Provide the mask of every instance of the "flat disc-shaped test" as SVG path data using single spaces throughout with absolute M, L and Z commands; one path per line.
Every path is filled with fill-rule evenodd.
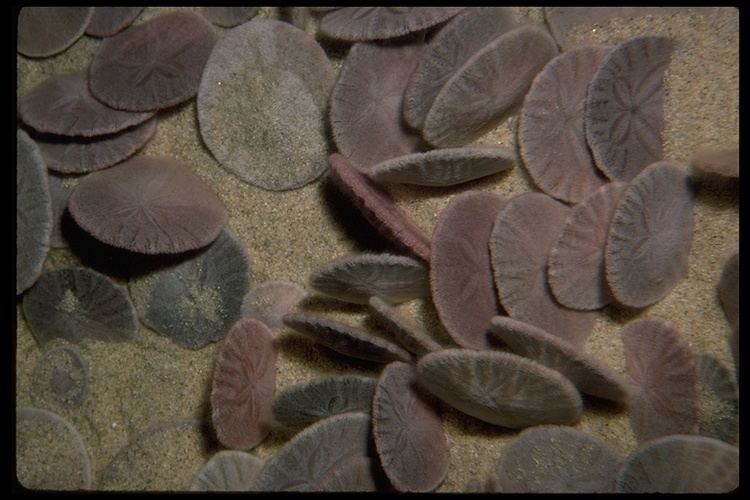
M 106 37 L 113 36 L 129 26 L 138 16 L 145 7 L 114 7 L 98 6 L 93 9 L 94 11 L 91 20 L 86 28 L 86 34 L 91 36 L 100 37 Z
M 598 168 L 610 179 L 629 182 L 648 165 L 663 158 L 661 136 L 664 126 L 664 97 L 663 76 L 669 64 L 674 44 L 670 38 L 651 36 L 633 37 L 616 46 L 604 59 L 590 84 L 584 117 L 584 121 L 587 140 Z
M 581 392 L 614 401 L 625 402 L 629 395 L 627 381 L 598 360 L 586 354 L 569 343 L 538 328 L 508 317 L 497 316 L 492 319 L 488 335 L 508 346 L 514 353 L 534 360 L 561 373 L 572 381 Z
M 495 476 L 501 492 L 506 493 L 610 493 L 614 491 L 615 479 L 624 459 L 614 447 L 597 437 L 571 427 L 544 425 L 523 430 L 518 437 L 503 447 Z
M 352 357 L 382 363 L 387 363 L 391 361 L 410 361 L 411 357 L 407 351 L 388 341 L 359 328 L 318 316 L 300 313 L 301 314 L 288 314 L 283 318 L 284 324 L 290 328 L 311 338 L 315 341 L 337 352 Z
M 611 46 L 595 45 L 582 47 L 561 54 L 552 59 L 535 78 L 524 100 L 518 132 L 521 153 L 527 170 L 537 186 L 546 193 L 563 201 L 576 203 L 583 200 L 607 181 L 596 168 L 587 144 L 584 129 L 584 108 L 588 87 L 602 61 L 611 50 Z
M 513 167 L 515 159 L 512 151 L 506 148 L 482 147 L 462 147 L 464 148 L 437 149 L 422 153 L 414 153 L 384 161 L 367 170 L 367 175 L 379 183 L 398 183 L 428 186 L 450 186 L 470 181 L 503 171 Z
M 496 37 L 509 30 L 514 26 L 513 12 L 507 7 L 468 7 L 446 23 L 430 41 L 418 65 L 412 74 L 404 95 L 403 112 L 406 123 L 417 129 L 421 129 L 427 114 L 441 88 L 454 73 L 474 54 Z
M 410 257 L 390 254 L 365 254 L 338 257 L 310 275 L 310 286 L 317 291 L 343 301 L 364 304 L 373 296 L 381 297 L 391 303 L 399 303 L 428 295 L 427 268 L 423 263 Z
M 739 147 L 725 149 L 710 149 L 706 148 L 698 150 L 691 159 L 691 166 L 701 172 L 717 175 L 728 178 L 738 178 L 740 173 L 739 156 Z
M 273 345 L 273 335 L 266 325 L 256 320 L 243 318 L 234 324 L 229 331 L 218 353 L 212 382 L 211 401 L 211 419 L 219 441 L 225 446 L 236 449 L 249 449 L 260 443 L 269 432 L 272 421 L 272 406 L 275 387 L 276 355 Z
M 339 152 L 348 158 L 359 169 L 365 171 L 374 165 L 388 159 L 419 151 L 422 147 L 419 135 L 407 128 L 402 115 L 402 106 L 404 91 L 425 47 L 424 43 L 415 43 L 396 45 L 379 45 L 371 43 L 358 43 L 351 48 L 340 72 L 331 96 L 330 119 L 334 139 Z
M 149 141 L 156 131 L 157 119 L 153 118 L 143 123 L 113 134 L 88 138 L 41 135 L 37 141 L 48 168 L 57 172 L 74 174 L 91 172 L 109 167 L 133 155 Z
M 544 424 L 573 424 L 579 419 L 582 409 L 582 400 L 574 385 L 560 373 L 535 362 L 510 353 L 490 351 L 477 351 L 466 349 L 446 349 L 423 356 L 417 364 L 418 382 L 448 404 L 461 411 L 491 424 L 512 428 L 521 428 Z
M 648 317 L 629 322 L 620 332 L 625 354 L 626 372 L 633 384 L 629 407 L 630 424 L 639 443 L 670 434 L 692 434 L 697 432 L 699 413 L 698 376 L 694 359 L 689 347 L 671 322 L 654 317 Z
M 143 122 L 153 116 L 151 112 L 136 113 L 114 109 L 103 104 L 90 93 L 88 86 L 88 78 L 85 71 L 51 76 L 22 96 L 19 102 L 18 111 L 23 122 L 40 132 L 66 136 L 81 136 L 88 137 L 114 133 Z
M 547 266 L 548 256 L 570 212 L 569 208 L 543 193 L 525 193 L 510 200 L 496 219 L 490 239 L 493 272 L 500 302 L 511 317 L 529 323 L 580 347 L 589 336 L 593 327 L 594 313 L 573 310 L 558 304 L 552 295 L 547 282 Z
M 247 491 L 253 486 L 256 474 L 261 468 L 263 464 L 260 459 L 249 453 L 233 450 L 224 450 L 215 454 L 204 466 L 198 474 L 192 484 L 190 490 L 203 492 L 210 491 L 234 492 Z
M 716 439 L 701 436 L 679 435 L 671 435 L 653 441 L 630 456 L 617 477 L 617 492 L 622 493 L 730 493 L 739 486 L 739 449 Z
M 257 491 L 324 491 L 328 490 L 337 473 L 350 468 L 352 463 L 370 455 L 370 415 L 358 412 L 351 412 L 327 418 L 309 427 L 296 435 L 271 458 L 266 462 L 257 477 L 254 487 Z
M 23 304 L 24 315 L 37 342 L 42 345 L 55 338 L 63 338 L 72 342 L 78 342 L 85 338 L 110 342 L 119 342 L 135 340 L 138 332 L 138 324 L 133 305 L 125 291 L 115 284 L 106 276 L 86 268 L 61 268 L 45 272 L 33 287 L 24 295 Z
M 476 191 L 470 191 L 455 196 L 443 210 L 436 225 L 433 235 L 433 252 L 430 267 L 430 282 L 433 301 L 441 321 L 454 341 L 464 347 L 481 349 L 488 347 L 486 333 L 491 318 L 499 313 L 499 306 L 494 283 L 488 245 L 494 222 L 498 215 L 505 207 L 508 200 L 499 194 Z
M 199 12 L 212 23 L 225 28 L 231 28 L 243 23 L 254 17 L 259 12 L 259 7 L 201 7 Z
M 22 7 L 18 15 L 17 48 L 18 52 L 29 57 L 46 57 L 64 51 L 83 35 L 92 17 L 94 7 L 46 7 Z
M 222 339 L 229 328 L 240 316 L 242 300 L 248 290 L 251 276 L 248 258 L 241 244 L 224 230 L 211 245 L 174 265 L 131 280 L 129 284 L 130 292 L 142 322 L 160 334 L 169 337 L 183 347 L 198 349 L 213 341 Z
M 198 14 L 184 11 L 163 14 L 141 24 L 132 26 L 120 33 L 103 41 L 89 66 L 89 87 L 95 97 L 111 107 L 132 111 L 149 111 L 166 108 L 180 103 L 195 96 L 205 64 L 216 42 L 216 35 L 212 26 Z
M 532 26 L 523 26 L 512 30 L 498 37 L 472 56 L 466 62 L 445 84 L 438 94 L 425 119 L 422 136 L 431 144 L 437 147 L 452 147 L 464 145 L 474 140 L 498 124 L 514 105 L 520 102 L 537 74 L 557 52 L 555 42 L 543 28 Z
M 88 361 L 71 345 L 64 341 L 60 340 L 51 342 L 49 347 L 37 362 L 32 373 L 32 385 L 31 394 L 32 400 L 36 406 L 69 409 L 79 408 L 87 398 L 90 381 L 90 373 Z
M 400 492 L 426 492 L 435 490 L 446 476 L 449 463 L 448 445 L 436 401 L 416 385 L 416 371 L 412 365 L 395 361 L 387 366 L 379 377 L 373 400 L 372 422 L 374 439 L 381 464 L 394 487 Z
M 216 239 L 225 225 L 228 217 L 222 202 L 214 192 L 192 170 L 190 166 L 176 159 L 164 157 L 136 156 L 113 167 L 95 172 L 82 179 L 69 199 L 68 208 L 78 225 L 98 240 L 113 246 L 135 252 L 148 254 L 177 253 L 204 247 Z
M 50 194 L 45 162 L 39 148 L 26 132 L 19 129 L 17 133 L 16 158 L 16 179 L 17 183 L 16 200 L 17 213 L 16 226 L 16 293 L 19 294 L 30 287 L 40 275 L 49 249 L 50 237 L 53 227 L 53 218 Z
M 428 28 L 444 21 L 461 11 L 463 7 L 344 7 L 325 14 L 320 22 L 320 29 L 323 34 L 332 38 L 349 41 L 355 41 L 378 40 L 398 37 Z
M 739 324 L 739 251 L 735 251 L 725 262 L 723 266 L 720 279 L 717 286 L 720 303 L 729 322 L 733 328 L 737 328 Z
M 611 221 L 622 195 L 628 187 L 626 183 L 613 182 L 605 184 L 584 200 L 574 206 L 558 238 L 552 247 L 548 260 L 548 280 L 551 292 L 559 303 L 567 307 L 579 310 L 594 310 L 605 306 L 613 300 L 605 275 L 605 248 Z
M 694 194 L 684 169 L 679 163 L 668 161 L 661 161 L 650 165 L 633 180 L 622 196 L 611 223 L 605 251 L 606 278 L 616 301 L 631 307 L 644 307 L 655 303 L 665 297 L 687 273 L 688 259 L 693 237 L 693 214 Z

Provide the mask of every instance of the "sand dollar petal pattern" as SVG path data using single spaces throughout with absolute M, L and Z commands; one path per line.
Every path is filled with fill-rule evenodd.
M 443 210 L 433 232 L 434 249 L 430 266 L 430 283 L 433 301 L 441 321 L 453 340 L 463 347 L 476 348 L 488 347 L 485 334 L 491 318 L 499 313 L 499 306 L 492 275 L 492 269 L 488 244 L 495 219 L 509 201 L 503 196 L 493 193 L 470 191 L 455 196 Z
M 373 399 L 372 425 L 376 448 L 383 468 L 394 487 L 401 492 L 425 492 L 435 490 L 447 475 L 449 462 L 448 445 L 437 405 L 422 389 L 416 386 L 416 371 L 412 365 L 399 362 L 395 362 L 386 366 L 379 378 Z
M 17 216 L 16 221 L 16 293 L 20 294 L 31 286 L 41 275 L 42 267 L 48 253 L 53 223 L 52 207 L 46 168 L 40 149 L 27 133 L 19 129 L 17 133 L 16 154 L 16 180 L 17 184 L 16 199 Z
M 632 181 L 620 200 L 610 226 L 605 252 L 606 279 L 615 298 L 618 302 L 631 307 L 646 307 L 664 298 L 687 273 L 688 257 L 692 243 L 694 193 L 683 167 L 676 162 L 660 161 L 648 166 Z
M 226 337 L 217 357 L 211 392 L 212 423 L 220 442 L 225 446 L 235 449 L 249 449 L 254 447 L 264 439 L 270 430 L 272 422 L 272 408 L 276 376 L 276 355 L 273 345 L 273 335 L 266 325 L 256 320 L 243 318 L 233 325 Z
M 130 280 L 129 289 L 142 323 L 160 334 L 168 337 L 181 346 L 192 349 L 198 349 L 209 343 L 222 339 L 231 325 L 240 317 L 242 300 L 248 290 L 251 279 L 250 263 L 242 245 L 225 230 L 215 241 L 205 249 L 176 263 Z
M 438 94 L 425 119 L 422 136 L 432 145 L 438 147 L 457 147 L 471 142 L 498 124 L 507 114 L 513 106 L 521 101 L 536 75 L 557 52 L 556 44 L 546 30 L 537 26 L 520 26 L 496 38 L 475 54 L 448 80 Z
M 44 273 L 33 287 L 24 295 L 23 302 L 24 315 L 35 338 L 41 346 L 55 338 L 64 338 L 74 343 L 86 338 L 110 342 L 121 342 L 134 340 L 138 333 L 138 324 L 133 305 L 128 297 L 127 293 L 106 276 L 86 268 L 58 268 Z
M 82 36 L 92 18 L 94 7 L 75 7 L 71 6 L 53 7 L 45 6 L 43 7 L 22 7 L 18 15 L 17 36 L 17 48 L 18 52 L 28 57 L 47 57 L 61 52 L 69 47 Z
M 662 159 L 662 132 L 664 127 L 663 104 L 664 95 L 663 76 L 669 64 L 674 45 L 670 38 L 653 36 L 642 36 L 629 39 L 615 47 L 606 57 L 599 67 L 590 85 L 586 103 L 584 119 L 587 140 L 598 168 L 610 179 L 629 182 L 648 165 Z
M 448 19 L 461 11 L 462 7 L 390 7 L 343 7 L 325 14 L 320 23 L 320 29 L 323 34 L 332 38 L 348 41 L 376 40 L 394 38 L 431 27 Z
M 80 182 L 69 199 L 68 208 L 76 223 L 97 239 L 112 246 L 145 254 L 178 253 L 204 247 L 218 237 L 228 218 L 224 205 L 215 193 L 183 162 L 172 158 L 144 156 L 138 155 L 113 167 L 92 173 Z
M 235 450 L 224 450 L 215 454 L 204 466 L 196 477 L 191 486 L 190 491 L 234 491 L 250 491 L 254 482 L 257 473 L 263 465 L 260 459 L 249 453 Z
M 516 438 L 504 447 L 497 465 L 496 477 L 502 493 L 610 493 L 614 491 L 615 479 L 625 459 L 615 448 L 599 438 L 576 429 L 562 426 L 545 425 L 526 429 Z
M 532 361 L 510 353 L 491 351 L 477 351 L 465 349 L 447 349 L 425 355 L 419 360 L 417 367 L 418 383 L 448 404 L 461 411 L 491 424 L 512 428 L 521 428 L 544 424 L 574 424 L 582 413 L 582 403 L 580 395 L 573 384 L 558 372 Z
M 605 184 L 572 209 L 558 238 L 553 245 L 548 258 L 548 281 L 550 290 L 558 302 L 567 307 L 580 310 L 591 310 L 603 307 L 613 300 L 605 275 L 605 247 L 611 222 L 620 199 L 628 185 L 624 183 L 613 182 Z
M 267 461 L 257 476 L 255 487 L 258 491 L 324 491 L 327 483 L 342 469 L 370 454 L 370 415 L 357 412 L 351 412 L 330 417 L 316 423 L 297 434 L 289 441 L 271 458 Z
M 336 258 L 310 275 L 310 286 L 317 291 L 343 301 L 364 304 L 373 296 L 381 297 L 391 303 L 399 303 L 428 295 L 427 268 L 424 264 L 410 257 L 391 254 L 374 254 L 365 253 Z
M 580 347 L 590 335 L 595 318 L 593 313 L 573 310 L 560 305 L 551 294 L 547 281 L 547 270 L 548 256 L 569 214 L 571 209 L 545 194 L 530 192 L 512 198 L 496 219 L 490 239 L 490 249 L 494 276 L 500 302 L 511 317 L 538 327 Z
M 88 394 L 90 379 L 89 363 L 74 347 L 63 341 L 52 341 L 37 363 L 32 374 L 32 400 L 36 406 L 46 406 L 50 404 L 54 407 L 67 409 L 78 408 L 82 405 Z
M 607 181 L 596 168 L 587 144 L 584 129 L 584 107 L 588 87 L 602 60 L 612 50 L 612 46 L 586 46 L 568 51 L 553 58 L 535 78 L 524 100 L 519 127 L 519 145 L 526 169 L 538 187 L 547 194 L 564 201 L 577 203 L 587 197 Z
M 739 486 L 739 449 L 716 439 L 701 436 L 679 435 L 671 435 L 654 440 L 631 455 L 617 477 L 617 493 L 730 493 Z
M 692 434 L 698 432 L 699 407 L 698 376 L 694 359 L 689 347 L 671 322 L 655 317 L 646 317 L 629 322 L 620 332 L 625 354 L 626 372 L 633 384 L 629 406 L 629 415 L 631 427 L 639 443 L 672 434 Z
M 192 12 L 179 11 L 162 14 L 141 24 L 132 26 L 118 34 L 102 41 L 89 67 L 89 87 L 94 96 L 109 106 L 130 111 L 151 111 L 172 106 L 188 100 L 196 94 L 204 66 L 216 42 L 216 34 L 212 25 L 199 15 Z

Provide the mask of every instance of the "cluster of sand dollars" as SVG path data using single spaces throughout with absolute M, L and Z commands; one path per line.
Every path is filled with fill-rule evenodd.
M 584 46 L 558 53 L 558 44 L 544 27 L 517 23 L 509 8 L 348 7 L 315 9 L 323 36 L 353 43 L 338 75 L 317 40 L 294 26 L 271 19 L 251 19 L 257 8 L 203 10 L 209 21 L 232 28 L 220 37 L 199 14 L 176 11 L 126 29 L 140 11 L 83 8 L 66 19 L 68 34 L 50 47 L 32 48 L 26 31 L 51 22 L 45 9 L 27 9 L 19 20 L 19 52 L 40 57 L 65 49 L 101 14 L 110 11 L 107 35 L 86 72 L 52 77 L 19 99 L 19 117 L 29 132 L 18 130 L 17 290 L 34 337 L 43 346 L 55 338 L 125 341 L 137 338 L 138 321 L 192 350 L 222 340 L 212 381 L 211 422 L 221 445 L 236 450 L 254 449 L 274 429 L 296 434 L 265 463 L 242 451 L 221 451 L 202 469 L 192 488 L 222 490 L 435 491 L 449 472 L 449 450 L 440 415 L 440 401 L 492 425 L 526 430 L 503 451 L 494 473 L 466 489 L 508 492 L 729 491 L 738 485 L 737 389 L 729 371 L 713 357 L 695 357 L 672 323 L 653 316 L 634 320 L 620 331 L 627 363 L 624 377 L 583 351 L 597 310 L 612 302 L 641 309 L 664 298 L 685 275 L 692 236 L 693 195 L 686 167 L 662 157 L 663 76 L 674 47 L 670 38 L 645 36 L 629 39 L 616 46 Z M 195 97 L 202 139 L 218 162 L 245 182 L 269 191 L 292 190 L 315 180 L 329 167 L 331 178 L 379 233 L 410 255 L 364 254 L 338 258 L 309 277 L 315 291 L 346 302 L 365 304 L 391 338 L 304 311 L 291 312 L 308 295 L 302 286 L 272 281 L 248 292 L 252 274 L 248 257 L 229 229 L 223 202 L 185 165 L 176 159 L 132 156 L 155 133 L 155 112 Z M 523 166 L 541 191 L 510 197 L 470 190 L 452 198 L 430 236 L 396 206 L 383 185 L 453 186 L 513 168 L 514 150 L 467 145 L 520 109 L 519 146 Z M 101 273 L 80 267 L 41 272 L 57 217 L 46 170 L 87 174 L 63 203 L 79 228 L 126 260 L 129 294 Z M 276 395 L 274 331 L 284 325 L 345 356 L 384 366 L 378 378 L 344 375 L 309 381 Z M 587 404 L 581 394 L 615 402 L 615 408 L 626 411 L 641 448 L 626 458 L 601 439 L 573 429 Z M 39 369 L 41 383 L 54 399 L 75 403 L 85 396 L 85 368 L 72 347 L 54 348 L 61 370 Z M 447 345 L 401 314 L 395 305 L 416 298 L 431 300 L 453 345 Z M 718 290 L 733 329 L 732 350 L 738 363 L 738 259 L 728 262 Z M 737 153 L 708 151 L 696 156 L 695 169 L 737 178 Z M 45 413 L 25 408 L 17 416 L 26 426 L 45 419 Z M 705 397 L 719 402 L 725 420 L 701 411 Z M 107 488 L 119 469 L 118 453 L 98 485 Z M 91 486 L 84 459 L 74 488 Z M 76 436 L 70 425 L 48 417 L 46 424 Z M 338 152 L 327 157 L 327 123 Z M 700 456 L 719 465 L 707 469 L 694 458 Z M 562 11 L 547 11 L 550 26 Z

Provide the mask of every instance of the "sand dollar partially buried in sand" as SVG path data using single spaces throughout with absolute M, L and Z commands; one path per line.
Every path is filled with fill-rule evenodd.
M 88 386 L 90 382 L 89 363 L 78 351 L 75 347 L 63 341 L 52 341 L 37 363 L 32 374 L 32 401 L 39 406 L 51 405 L 55 408 L 71 409 L 81 407 L 88 394 Z
M 325 53 L 310 35 L 286 23 L 268 19 L 249 21 L 230 30 L 217 44 L 208 61 L 201 80 L 197 101 L 198 118 L 202 139 L 219 163 L 244 181 L 264 189 L 276 191 L 298 188 L 316 179 L 326 168 L 327 142 L 325 128 L 325 111 L 333 80 L 333 68 Z
M 242 300 L 250 285 L 250 266 L 243 247 L 236 239 L 224 230 L 213 243 L 205 249 L 189 255 L 172 265 L 133 279 L 129 282 L 129 289 L 139 315 L 144 324 L 184 347 L 197 350 L 209 343 L 223 338 L 229 328 L 240 316 Z
M 228 217 L 223 203 L 213 191 L 191 169 L 189 165 L 173 158 L 142 156 L 138 155 L 111 168 L 91 173 L 79 183 L 68 201 L 68 209 L 78 225 L 98 240 L 113 246 L 135 252 L 148 254 L 177 253 L 204 247 L 216 239 L 226 223 Z

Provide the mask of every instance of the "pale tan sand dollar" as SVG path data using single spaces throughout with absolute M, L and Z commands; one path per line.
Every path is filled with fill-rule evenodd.
M 85 338 L 109 342 L 122 342 L 135 340 L 138 333 L 138 323 L 134 308 L 126 292 L 106 276 L 86 268 L 71 267 L 54 269 L 44 273 L 33 287 L 24 295 L 23 302 L 24 315 L 34 337 L 41 346 L 56 338 L 63 338 L 72 342 L 79 342 Z
M 455 342 L 464 347 L 481 349 L 488 347 L 486 333 L 491 318 L 500 313 L 493 277 L 488 244 L 495 219 L 507 204 L 508 199 L 496 193 L 469 191 L 457 195 L 451 200 L 440 215 L 433 234 L 434 251 L 430 265 L 430 283 L 433 301 L 441 322 Z
M 334 80 L 333 68 L 326 54 L 314 39 L 305 32 L 286 23 L 269 19 L 251 20 L 228 31 L 217 44 L 208 60 L 201 79 L 197 100 L 198 119 L 203 140 L 219 163 L 244 181 L 266 190 L 277 191 L 298 188 L 316 179 L 326 170 L 327 144 L 325 125 L 328 99 Z
M 684 169 L 678 162 L 660 161 L 648 166 L 632 181 L 620 200 L 611 223 L 605 251 L 606 280 L 617 302 L 632 307 L 644 307 L 655 303 L 664 298 L 687 273 L 693 234 L 693 215 L 694 193 Z
M 633 385 L 629 402 L 629 420 L 637 441 L 641 443 L 669 434 L 692 434 L 698 432 L 699 405 L 698 376 L 694 359 L 687 342 L 681 338 L 675 326 L 669 321 L 654 317 L 648 317 L 630 321 L 620 333 L 624 348 L 626 372 Z
M 606 57 L 599 67 L 589 87 L 584 116 L 584 121 L 587 140 L 598 168 L 610 179 L 629 182 L 649 164 L 663 159 L 662 134 L 664 126 L 664 95 L 663 76 L 670 62 L 675 43 L 670 38 L 654 36 L 641 36 L 628 39 L 615 47 Z
M 66 212 L 68 199 L 73 190 L 72 183 L 77 181 L 72 180 L 68 177 L 64 177 L 48 170 L 48 184 L 51 202 L 53 226 L 50 237 L 50 248 L 66 248 L 68 244 L 63 235 L 62 228 L 63 218 Z
M 496 476 L 500 489 L 504 493 L 610 493 L 614 491 L 616 476 L 624 461 L 624 457 L 612 446 L 600 438 L 570 427 L 551 425 L 543 425 L 524 430 L 518 437 L 503 447 L 501 455 L 496 467 Z
M 358 43 L 351 48 L 340 71 L 331 96 L 329 120 L 335 143 L 340 153 L 345 156 L 361 171 L 367 171 L 372 166 L 385 160 L 424 150 L 418 133 L 408 128 L 403 120 L 402 111 L 403 94 L 410 77 L 426 47 L 422 41 L 398 44 L 384 45 L 369 43 Z
M 78 431 L 70 422 L 47 410 L 20 406 L 16 411 L 15 438 L 15 475 L 22 486 L 31 490 L 91 490 L 92 477 L 91 464 L 86 447 Z
M 390 195 L 356 169 L 346 157 L 335 152 L 329 158 L 332 180 L 342 193 L 348 197 L 375 229 L 390 240 L 426 262 L 431 261 L 430 237 L 409 218 L 396 204 Z
M 723 266 L 721 276 L 717 287 L 719 300 L 729 323 L 734 327 L 739 324 L 739 250 L 737 250 L 726 260 Z
M 569 379 L 581 392 L 617 402 L 626 402 L 629 395 L 628 381 L 601 362 L 565 341 L 548 333 L 541 329 L 508 317 L 497 316 L 492 319 L 488 334 L 492 338 L 501 341 L 517 354 L 533 360 L 543 365 L 558 371 Z
M 325 491 L 330 482 L 337 484 L 341 479 L 336 476 L 345 470 L 358 473 L 359 469 L 351 464 L 369 455 L 370 426 L 370 415 L 357 412 L 351 412 L 330 417 L 316 423 L 296 435 L 279 450 L 276 455 L 267 460 L 257 477 L 253 488 L 258 491 Z
M 255 16 L 261 8 L 257 7 L 201 7 L 200 12 L 204 17 L 214 24 L 226 28 L 232 28 L 249 20 Z
M 550 290 L 557 301 L 567 307 L 579 310 L 595 310 L 605 306 L 614 300 L 607 284 L 605 273 L 605 248 L 612 218 L 623 194 L 628 187 L 627 183 L 611 182 L 602 186 L 582 201 L 574 206 L 549 254 L 547 271 Z
M 401 303 L 415 298 L 427 296 L 429 292 L 427 277 L 427 267 L 422 263 L 410 257 L 392 254 L 376 254 L 364 253 L 336 258 L 310 275 L 309 282 L 311 287 L 321 293 L 348 302 L 366 304 L 371 296 L 378 296 L 391 303 Z
M 715 438 L 734 445 L 738 444 L 739 434 L 739 394 L 737 384 L 729 369 L 715 357 L 709 354 L 702 354 L 696 357 L 696 363 L 698 374 L 700 397 L 699 422 L 699 433 L 705 436 Z
M 111 107 L 132 111 L 151 111 L 170 107 L 195 97 L 205 64 L 216 42 L 217 36 L 213 27 L 200 15 L 186 11 L 176 11 L 159 15 L 141 24 L 131 26 L 113 37 L 107 38 L 100 45 L 89 67 L 89 88 L 95 97 Z
M 373 399 L 372 423 L 375 445 L 382 466 L 392 485 L 400 492 L 433 492 L 441 483 L 448 472 L 449 460 L 448 445 L 437 404 L 423 389 L 417 386 L 415 368 L 408 363 L 394 362 L 385 367 L 379 378 Z
M 144 122 L 153 116 L 152 112 L 138 113 L 113 109 L 97 100 L 89 91 L 86 71 L 75 72 L 51 76 L 46 79 L 19 98 L 18 109 L 19 115 L 25 124 L 40 132 L 66 136 L 80 136 L 89 137 L 115 133 Z
M 71 174 L 87 173 L 109 167 L 124 160 L 133 155 L 149 141 L 156 131 L 157 119 L 153 118 L 145 122 L 113 134 L 92 137 L 88 138 L 40 135 L 36 140 L 49 169 L 60 173 Z
M 481 147 L 465 147 L 461 148 L 437 149 L 422 153 L 413 153 L 381 162 L 367 170 L 367 175 L 374 180 L 382 184 L 397 183 L 426 186 L 450 186 L 463 183 L 491 175 L 512 168 L 515 162 L 515 154 L 509 148 Z
M 88 35 L 98 37 L 107 37 L 115 35 L 129 26 L 138 16 L 145 7 L 115 7 L 99 6 L 93 8 L 93 14 L 85 32 Z
M 422 356 L 417 365 L 418 382 L 449 405 L 467 414 L 492 424 L 512 428 L 521 428 L 544 424 L 573 424 L 578 421 L 582 411 L 582 401 L 579 393 L 571 382 L 558 372 L 535 362 L 510 353 L 461 349 L 447 349 Z
M 379 297 L 373 295 L 368 302 L 371 314 L 393 334 L 397 342 L 405 349 L 417 356 L 421 356 L 429 352 L 442 349 L 442 346 L 439 344 L 426 332 L 424 328 L 399 312 L 397 308 Z
M 19 53 L 28 57 L 47 57 L 61 52 L 68 48 L 83 35 L 93 15 L 94 7 L 78 7 L 67 6 L 63 7 L 22 7 L 18 15 L 17 34 L 17 49 Z
M 739 161 L 739 147 L 725 149 L 714 149 L 704 148 L 695 152 L 690 162 L 692 167 L 701 172 L 732 178 L 739 178 L 739 172 L 740 168 Z
M 291 386 L 279 393 L 273 403 L 273 414 L 277 422 L 291 429 L 299 430 L 321 420 L 337 414 L 352 412 L 362 412 L 369 413 L 372 405 L 372 400 L 377 382 L 376 378 L 358 375 L 337 375 L 318 378 Z
M 320 20 L 320 31 L 325 35 L 332 38 L 348 41 L 380 40 L 400 37 L 418 31 L 426 29 L 445 21 L 461 11 L 463 7 L 343 7 L 325 14 Z
M 211 491 L 232 492 L 249 491 L 252 487 L 256 476 L 263 464 L 260 459 L 249 453 L 233 450 L 224 450 L 215 454 L 203 467 L 195 478 L 189 490 L 202 492 Z
M 89 390 L 90 376 L 89 362 L 83 357 L 75 347 L 62 340 L 56 340 L 49 343 L 42 356 L 37 362 L 31 375 L 31 399 L 36 406 L 69 409 L 79 408 L 87 398 Z
M 228 217 L 223 203 L 207 184 L 193 172 L 190 166 L 175 158 L 144 156 L 138 155 L 110 168 L 92 173 L 80 181 L 69 200 L 68 209 L 78 225 L 98 240 L 113 246 L 135 252 L 149 254 L 178 253 L 207 246 L 217 238 L 225 225 Z
M 16 227 L 16 294 L 20 294 L 34 284 L 41 274 L 43 265 L 49 249 L 50 237 L 53 227 L 53 215 L 46 166 L 40 149 L 27 133 L 19 129 L 17 133 L 16 154 L 16 206 L 17 210 Z
M 186 491 L 209 457 L 206 448 L 206 434 L 208 430 L 202 422 L 194 419 L 181 418 L 175 420 L 159 422 L 138 433 L 114 455 L 110 461 L 100 472 L 95 489 L 109 491 Z
M 738 488 L 740 479 L 739 468 L 739 449 L 721 441 L 703 436 L 679 435 L 672 435 L 654 440 L 631 455 L 617 476 L 616 492 L 621 493 L 728 493 Z
M 265 439 L 273 423 L 272 410 L 276 379 L 276 354 L 273 344 L 273 334 L 267 326 L 257 320 L 241 318 L 231 327 L 218 353 L 212 383 L 211 400 L 211 420 L 219 440 L 225 447 L 243 450 L 253 448 Z
M 224 230 L 215 241 L 204 250 L 191 254 L 168 266 L 159 268 L 148 274 L 129 280 L 129 289 L 141 321 L 159 334 L 170 338 L 179 345 L 191 349 L 197 349 L 223 338 L 230 327 L 240 317 L 242 301 L 250 286 L 251 272 L 249 260 L 241 243 Z
M 277 329 L 283 325 L 282 317 L 293 309 L 301 302 L 308 297 L 308 292 L 301 286 L 295 283 L 283 280 L 265 282 L 253 288 L 244 296 L 241 308 L 241 313 L 243 317 L 256 319 L 264 323 L 271 329 Z
M 584 129 L 584 108 L 588 88 L 600 64 L 613 47 L 602 45 L 593 45 L 570 50 L 553 58 L 535 78 L 524 100 L 518 132 L 521 155 L 527 170 L 536 185 L 544 192 L 563 201 L 575 203 L 582 201 L 608 181 L 596 168 L 587 144 Z
M 427 114 L 441 88 L 454 73 L 473 55 L 493 39 L 514 27 L 513 11 L 507 7 L 468 7 L 445 24 L 430 41 L 418 65 L 412 74 L 404 95 L 403 114 L 407 123 L 415 129 L 421 129 Z
M 455 147 L 469 143 L 497 125 L 509 112 L 514 105 L 520 103 L 536 75 L 557 52 L 555 42 L 543 28 L 535 26 L 521 26 L 498 37 L 468 59 L 464 64 L 442 87 L 425 119 L 422 136 L 432 145 L 438 147 Z
M 573 310 L 560 305 L 550 292 L 547 279 L 547 264 L 550 251 L 572 209 L 545 194 L 531 192 L 522 194 L 511 199 L 495 220 L 490 239 L 490 249 L 493 272 L 500 302 L 511 317 L 538 327 L 579 347 L 585 343 L 592 330 L 595 317 L 592 312 Z
M 411 358 L 410 354 L 398 346 L 363 329 L 315 315 L 301 313 L 299 314 L 288 314 L 283 317 L 283 321 L 286 326 L 341 354 L 355 358 L 381 363 L 387 363 L 393 361 L 402 361 L 409 362 Z

